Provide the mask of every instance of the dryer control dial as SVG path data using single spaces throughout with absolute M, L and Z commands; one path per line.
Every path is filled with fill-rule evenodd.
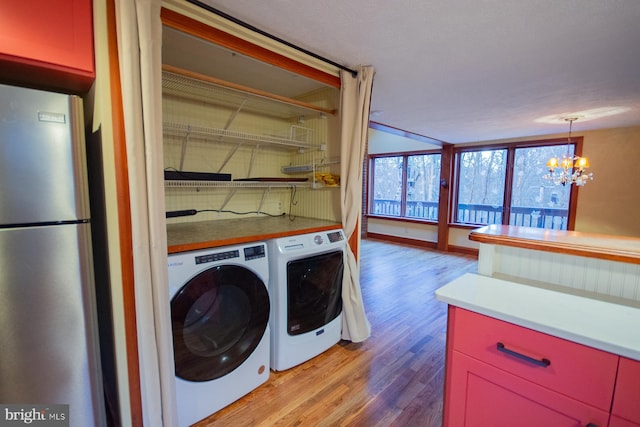
M 318 245 L 321 245 L 323 243 L 323 239 L 322 235 L 318 235 L 314 236 L 314 243 Z

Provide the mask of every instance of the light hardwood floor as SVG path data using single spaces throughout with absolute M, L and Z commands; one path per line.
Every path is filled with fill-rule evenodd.
M 267 382 L 246 396 L 199 423 L 197 427 L 214 426 L 405 426 L 428 427 L 441 425 L 446 321 L 446 305 L 434 299 L 434 291 L 460 275 L 477 270 L 476 257 L 441 252 L 374 240 L 366 239 L 362 241 L 361 262 L 361 286 L 366 310 L 372 329 L 371 337 L 362 343 L 341 342 L 324 353 L 305 363 L 284 372 L 272 372 Z

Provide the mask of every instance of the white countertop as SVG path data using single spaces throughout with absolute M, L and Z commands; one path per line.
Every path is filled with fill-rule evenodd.
M 455 306 L 585 345 L 640 361 L 640 309 L 632 307 L 559 292 L 480 275 L 467 273 L 436 291 L 436 299 Z

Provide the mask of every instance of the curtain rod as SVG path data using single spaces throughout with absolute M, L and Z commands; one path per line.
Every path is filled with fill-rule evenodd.
M 207 10 L 238 25 L 255 32 L 303 53 L 325 62 L 338 68 L 350 72 L 354 77 L 357 76 L 357 71 L 351 69 L 326 58 L 300 47 L 262 30 L 252 25 L 240 20 L 221 11 L 198 0 L 187 0 L 188 2 Z

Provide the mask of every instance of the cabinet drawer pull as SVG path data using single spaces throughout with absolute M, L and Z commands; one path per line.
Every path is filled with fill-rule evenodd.
M 506 348 L 502 342 L 498 342 L 496 346 L 497 350 L 529 362 L 538 366 L 547 367 L 551 364 L 550 360 L 545 358 L 539 360 L 523 354 Z

